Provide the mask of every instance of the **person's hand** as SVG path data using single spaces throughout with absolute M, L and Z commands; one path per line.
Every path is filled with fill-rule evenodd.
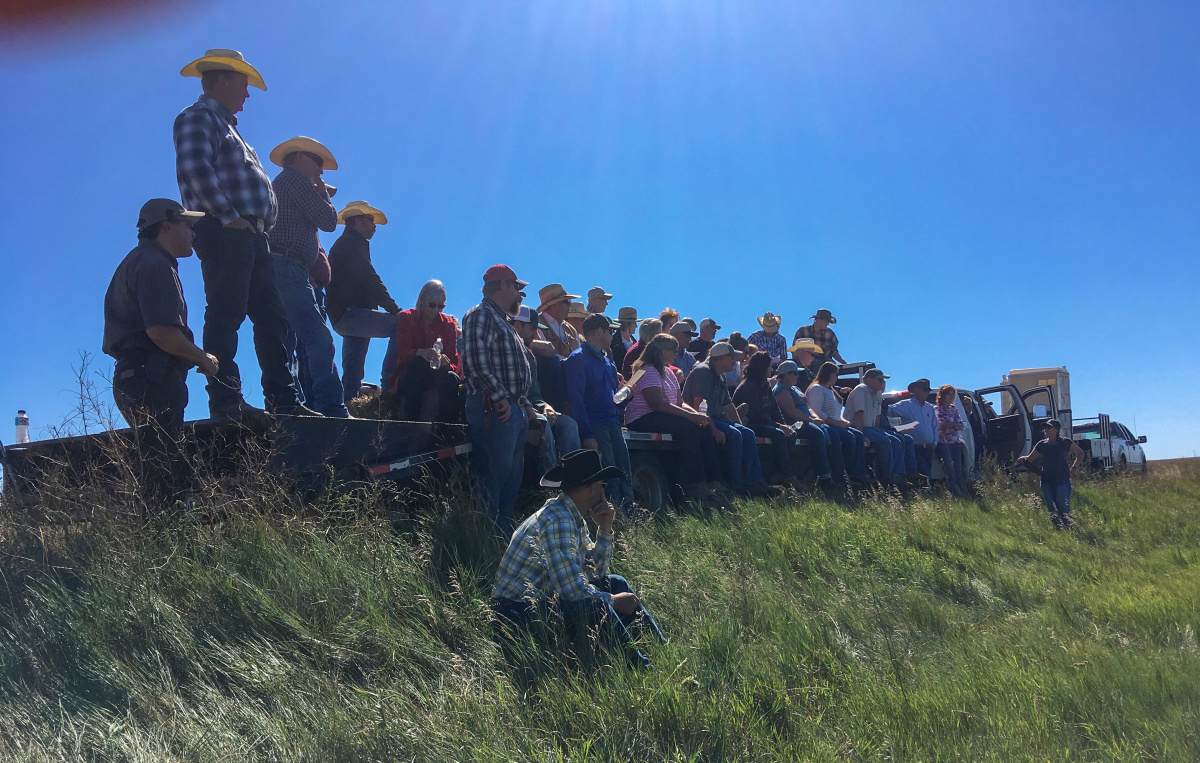
M 198 370 L 203 374 L 207 376 L 214 376 L 218 373 L 219 365 L 218 359 L 213 355 L 209 353 L 203 353 L 202 357 L 198 360 L 197 365 Z
M 632 616 L 637 611 L 640 606 L 640 602 L 637 596 L 632 593 L 626 592 L 612 595 L 613 599 L 612 605 L 617 614 L 623 617 Z
M 532 340 L 529 345 L 530 349 L 536 356 L 549 358 L 557 354 L 553 344 L 544 340 Z
M 533 405 L 527 403 L 525 407 L 527 414 L 527 418 L 532 422 L 537 418 L 537 412 Z
M 414 354 L 428 362 L 432 363 L 437 357 L 431 348 L 422 348 L 414 351 Z
M 689 419 L 698 426 L 702 428 L 710 424 L 710 420 L 707 414 L 695 412 L 689 415 Z
M 323 179 L 319 174 L 313 180 L 314 187 L 317 191 L 326 195 L 330 195 L 327 187 Z
M 225 224 L 224 228 L 237 229 L 254 229 L 250 222 L 243 218 L 240 217 L 229 223 Z
M 615 511 L 611 504 L 605 499 L 601 499 L 599 503 L 593 507 L 591 514 L 596 523 L 599 530 L 604 533 L 611 533 L 615 515 Z
M 582 444 L 585 449 L 592 450 L 598 450 L 598 441 L 594 438 L 586 438 L 582 440 Z
M 510 403 L 507 399 L 503 398 L 493 403 L 493 407 L 499 415 L 499 420 L 502 422 L 507 422 L 511 416 L 512 410 Z
M 713 434 L 716 444 L 721 445 L 726 442 L 726 437 L 724 433 L 717 428 L 713 427 Z

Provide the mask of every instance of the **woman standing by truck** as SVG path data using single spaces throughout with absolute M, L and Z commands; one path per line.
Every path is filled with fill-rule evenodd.
M 1017 463 L 1029 466 L 1041 463 L 1041 489 L 1044 502 L 1056 529 L 1069 529 L 1075 524 L 1070 507 L 1071 484 L 1069 471 L 1079 464 L 1085 455 L 1082 449 L 1073 441 L 1060 438 L 1061 423 L 1057 420 L 1052 419 L 1045 423 L 1045 438 L 1037 443 L 1031 453 L 1018 459 Z M 1075 457 L 1068 464 L 1068 455 Z

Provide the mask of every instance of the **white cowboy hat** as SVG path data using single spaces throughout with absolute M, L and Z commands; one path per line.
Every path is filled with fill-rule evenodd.
M 288 154 L 299 151 L 319 155 L 323 159 L 322 170 L 338 170 L 338 165 L 330 150 L 314 139 L 303 136 L 296 136 L 280 144 L 271 150 L 269 157 L 270 161 L 280 167 L 285 167 L 284 161 Z

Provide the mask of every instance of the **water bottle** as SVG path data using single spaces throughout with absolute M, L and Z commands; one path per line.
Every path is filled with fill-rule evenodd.
M 29 433 L 29 419 L 25 410 L 18 410 L 15 422 L 16 426 L 15 441 L 16 444 L 22 444 L 30 442 Z
M 708 403 L 706 399 L 702 400 L 699 406 L 699 412 L 703 414 L 708 414 Z
M 431 368 L 437 370 L 440 366 L 441 357 L 444 346 L 441 338 L 438 338 L 435 343 L 432 349 L 435 355 L 434 359 L 430 361 Z

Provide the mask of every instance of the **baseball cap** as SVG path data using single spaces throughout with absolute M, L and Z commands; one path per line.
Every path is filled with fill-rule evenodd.
M 799 373 L 799 366 L 793 360 L 786 360 L 778 365 L 776 369 L 776 374 L 781 375 L 787 373 Z
M 715 358 L 730 355 L 734 356 L 735 360 L 744 357 L 744 353 L 738 351 L 729 342 L 718 342 L 713 345 L 708 354 L 710 358 Z
M 511 319 L 514 321 L 518 321 L 528 323 L 535 323 L 535 318 L 533 313 L 529 306 L 522 304 L 518 309 L 517 314 Z
M 597 286 L 591 288 L 587 293 L 587 298 L 590 300 L 598 298 L 602 298 L 610 301 L 613 297 L 613 295 L 607 292 L 601 287 Z
M 517 278 L 515 273 L 508 265 L 499 264 L 489 267 L 484 275 L 484 283 L 511 280 L 516 281 L 519 288 L 523 288 L 529 284 Z
M 589 315 L 583 322 L 582 327 L 582 333 L 587 334 L 600 328 L 617 329 L 621 326 L 610 319 L 606 315 L 597 313 Z
M 684 334 L 691 336 L 697 336 L 697 334 L 692 327 L 685 321 L 681 320 L 672 325 L 669 331 L 670 335 Z
M 167 221 L 179 219 L 194 222 L 204 217 L 204 213 L 186 210 L 180 203 L 172 199 L 159 198 L 149 200 L 140 208 L 137 229 L 141 231 L 157 223 Z
M 719 331 L 721 327 L 714 319 L 710 318 L 704 318 L 700 323 L 701 328 L 708 326 L 712 326 L 714 329 Z
M 877 368 L 872 368 L 865 372 L 863 379 L 890 379 L 889 375 L 884 374 L 882 370 Z
M 1056 419 L 1051 419 L 1044 423 L 1044 428 L 1053 428 L 1057 430 L 1061 430 L 1061 422 Z

